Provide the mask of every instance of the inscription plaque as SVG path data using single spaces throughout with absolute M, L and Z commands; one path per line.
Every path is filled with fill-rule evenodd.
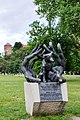
M 40 100 L 41 102 L 45 102 L 48 101 L 46 102 L 53 101 L 62 101 L 61 87 L 59 83 L 55 82 L 51 83 L 53 82 L 48 82 L 50 83 L 40 83 L 39 87 L 40 95 Z

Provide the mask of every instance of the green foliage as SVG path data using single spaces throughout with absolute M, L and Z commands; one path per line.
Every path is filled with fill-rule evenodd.
M 53 22 L 51 23 L 55 23 L 52 21 L 55 21 L 55 18 L 58 17 L 60 18 L 59 25 L 60 23 L 60 28 L 62 31 L 66 30 L 64 31 L 70 32 L 72 33 L 80 36 L 79 32 L 80 28 L 80 18 L 79 20 L 80 16 L 80 2 L 79 0 L 75 1 L 67 0 L 34 0 L 35 5 L 37 5 L 38 9 L 36 10 L 38 14 L 39 15 L 46 18 L 47 20 Z
M 44 42 L 47 42 L 46 38 L 48 37 L 48 34 L 47 33 L 48 33 L 48 28 L 46 26 L 44 26 L 44 24 L 40 24 L 40 22 L 37 21 L 34 21 L 30 26 L 31 27 L 31 30 L 28 32 L 27 33 L 30 37 L 29 45 L 31 45 L 33 43 L 33 46 L 34 46 L 34 44 L 36 44 L 37 41 L 40 41 L 41 46 Z M 35 43 L 34 43 L 35 42 Z
M 22 47 L 22 43 L 20 42 L 15 42 L 15 45 L 13 47 L 13 51 L 15 51 L 21 48 Z
M 14 51 L 9 55 L 6 54 L 3 58 L 1 56 L 0 61 L 0 72 L 6 74 L 4 73 L 9 73 L 7 74 L 11 73 L 18 74 L 16 73 L 21 73 L 22 71 L 21 70 L 21 66 L 25 56 L 26 56 L 27 50 L 27 48 L 21 48 L 18 50 Z
M 0 72 L 2 73 L 3 72 L 4 74 L 5 68 L 5 64 L 4 66 L 5 62 L 4 58 L 0 57 Z
M 30 42 L 29 40 L 30 47 L 32 50 L 36 43 L 36 41 L 40 41 L 41 47 L 44 43 L 45 44 L 48 46 L 48 42 L 51 40 L 53 43 L 55 49 L 58 42 L 61 43 L 62 49 L 64 53 L 66 60 L 66 71 L 76 71 L 74 72 L 80 71 L 79 58 L 80 60 L 80 2 L 79 0 L 75 1 L 65 0 L 34 0 L 35 5 L 37 6 L 37 10 L 36 11 L 39 16 L 40 14 L 40 17 L 44 17 L 47 20 L 48 24 L 47 26 L 39 24 L 41 23 L 37 21 L 35 21 L 30 25 L 31 29 L 28 33 L 30 37 Z M 56 24 L 56 21 L 58 21 L 58 24 Z
M 33 69 L 35 72 L 35 73 L 39 74 L 40 72 L 40 70 L 42 66 L 42 63 L 39 59 L 34 65 Z

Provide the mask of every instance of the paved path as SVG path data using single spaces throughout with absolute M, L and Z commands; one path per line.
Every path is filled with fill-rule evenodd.
M 80 75 L 63 75 L 64 78 L 80 78 Z
M 80 120 L 80 117 L 73 116 L 72 115 L 71 120 Z

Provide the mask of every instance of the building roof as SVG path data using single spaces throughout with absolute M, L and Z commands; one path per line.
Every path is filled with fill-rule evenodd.
M 6 43 L 4 46 L 12 46 L 10 43 Z
M 26 45 L 22 44 L 23 48 L 26 48 L 30 46 L 28 45 Z

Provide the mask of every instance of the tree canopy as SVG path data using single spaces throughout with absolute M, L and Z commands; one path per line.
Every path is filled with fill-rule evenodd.
M 21 48 L 22 47 L 22 43 L 20 42 L 15 42 L 14 46 L 13 47 L 13 51 L 15 51 Z
M 35 21 L 30 25 L 31 29 L 28 33 L 30 35 L 30 39 L 29 43 L 31 46 L 31 50 L 35 44 L 37 40 L 40 41 L 41 46 L 44 43 L 48 45 L 48 43 L 50 40 L 52 41 L 55 48 L 56 50 L 56 46 L 58 42 L 61 43 L 62 49 L 63 49 L 66 60 L 66 71 L 80 71 L 80 38 L 80 1 L 78 0 L 70 1 L 72 0 L 34 0 L 35 5 L 37 6 L 37 11 L 36 9 L 37 14 L 41 17 L 44 17 L 48 23 L 49 24 L 45 26 L 44 24 L 41 25 L 39 21 Z M 58 21 L 58 24 L 55 23 Z

